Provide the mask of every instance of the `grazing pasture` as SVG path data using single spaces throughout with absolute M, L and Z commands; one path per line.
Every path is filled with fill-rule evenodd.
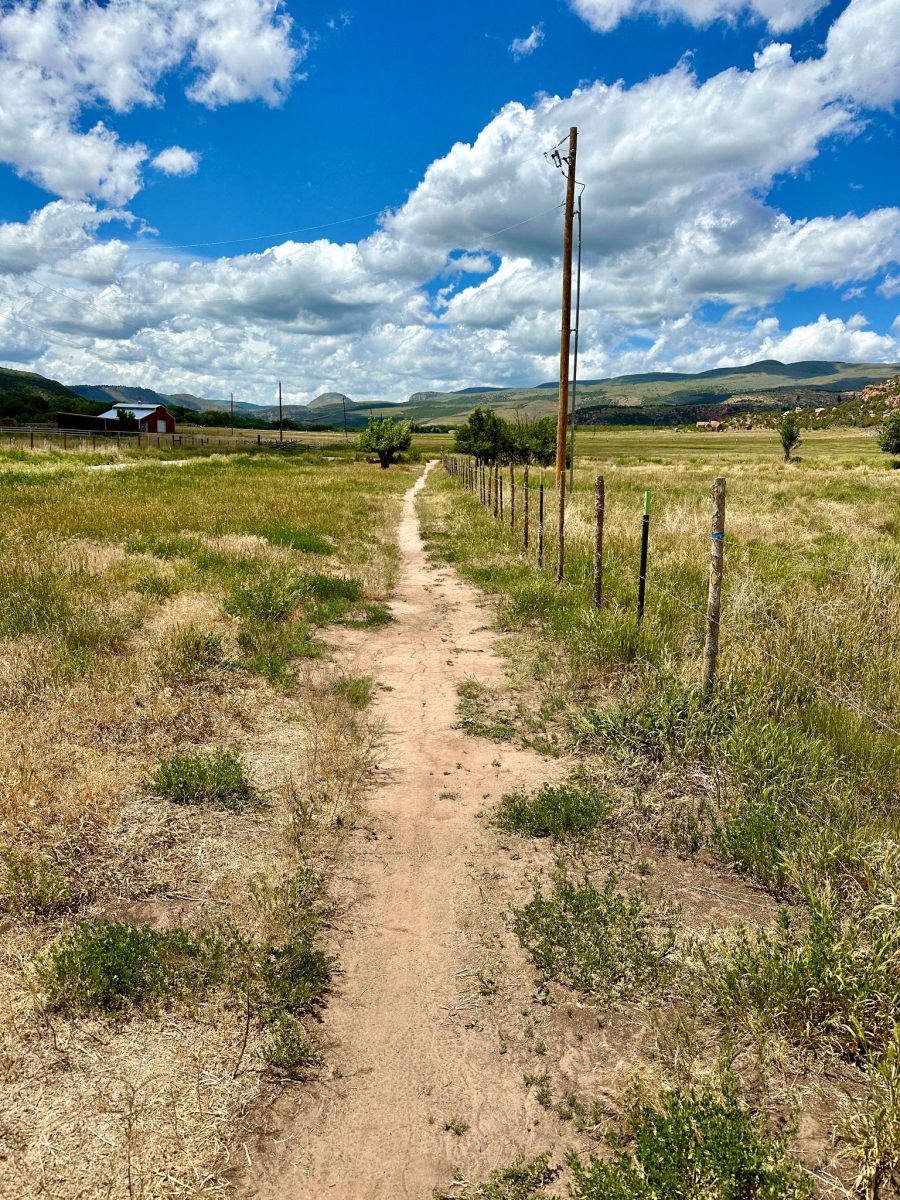
M 509 472 L 503 523 L 450 476 L 437 477 L 420 506 L 431 549 L 496 598 L 498 627 L 507 632 L 513 687 L 498 691 L 467 682 L 463 703 L 466 720 L 500 740 L 518 740 L 574 758 L 574 782 L 588 797 L 575 804 L 570 790 L 507 800 L 495 819 L 527 838 L 553 833 L 551 853 L 537 853 L 532 899 L 515 913 L 515 930 L 541 977 L 580 995 L 600 1014 L 645 1002 L 657 1007 L 656 1051 L 641 1069 L 690 1095 L 725 1062 L 732 1065 L 719 1084 L 726 1104 L 736 1080 L 767 1120 L 796 1131 L 795 1147 L 824 1195 L 896 1196 L 900 1169 L 900 907 L 900 472 L 868 435 L 837 430 L 803 436 L 798 463 L 784 464 L 775 434 L 579 431 L 575 492 L 567 506 L 565 582 L 556 586 L 555 494 L 547 471 L 545 569 L 535 563 L 539 471 L 530 470 L 531 549 L 522 548 L 522 470 L 517 468 L 517 528 L 510 529 Z M 707 592 L 712 480 L 721 473 L 728 481 L 719 675 L 711 696 L 700 689 Z M 592 606 L 595 477 L 606 479 L 602 609 Z M 646 616 L 636 619 L 642 501 L 649 489 L 651 524 Z M 579 1195 L 622 1195 L 599 1169 L 578 1174 Z M 696 894 L 722 889 L 715 921 L 696 913 Z M 583 813 L 598 810 L 603 818 L 587 840 Z M 712 888 L 695 873 L 708 866 L 726 881 Z

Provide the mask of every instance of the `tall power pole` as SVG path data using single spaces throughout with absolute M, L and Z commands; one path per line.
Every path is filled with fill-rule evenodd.
M 572 262 L 577 144 L 577 127 L 571 127 L 568 140 L 570 153 L 562 161 L 568 163 L 564 226 L 562 309 L 560 349 L 560 365 L 556 460 L 556 487 L 564 486 L 569 396 L 569 374 L 572 306 Z
M 278 389 L 279 417 L 279 443 L 283 445 L 283 415 L 282 392 L 282 384 L 279 380 Z
M 230 394 L 230 421 L 232 435 L 234 432 L 234 401 L 233 390 Z
M 566 427 L 569 423 L 569 353 L 572 335 L 572 228 L 575 222 L 575 167 L 578 149 L 578 129 L 573 124 L 569 131 L 569 153 L 560 163 L 565 162 L 568 171 L 565 182 L 565 225 L 563 231 L 563 319 L 559 331 L 559 406 L 557 414 L 557 583 L 563 583 L 563 568 L 565 561 L 565 445 Z

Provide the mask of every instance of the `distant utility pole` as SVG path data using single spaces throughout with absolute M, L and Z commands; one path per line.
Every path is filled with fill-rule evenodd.
M 560 356 L 559 393 L 557 424 L 556 467 L 557 506 L 557 584 L 563 581 L 564 567 L 565 487 L 567 427 L 569 414 L 569 386 L 570 348 L 572 328 L 572 261 L 577 151 L 577 127 L 571 127 L 568 138 L 568 154 L 564 159 L 556 147 L 549 157 L 565 175 L 567 181 L 564 224 L 563 275 Z
M 234 432 L 234 401 L 233 390 L 230 394 L 230 421 L 232 435 Z
M 349 439 L 348 438 L 347 422 L 346 409 L 346 397 L 342 395 L 343 417 L 345 440 Z
M 278 389 L 279 417 L 279 443 L 283 445 L 283 413 L 282 390 L 282 384 L 279 380 Z

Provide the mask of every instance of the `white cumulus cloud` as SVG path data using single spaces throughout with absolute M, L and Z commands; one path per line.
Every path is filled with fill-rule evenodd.
M 259 99 L 275 105 L 286 92 L 307 49 L 306 35 L 295 31 L 279 0 L 194 0 L 188 5 L 172 0 L 15 0 L 0 13 L 0 159 L 47 190 L 69 199 L 94 197 L 116 204 L 126 203 L 138 191 L 148 151 L 141 143 L 126 144 L 110 126 L 110 118 L 139 106 L 161 103 L 160 86 L 169 73 L 179 70 L 187 74 L 187 95 L 210 109 L 238 101 Z M 109 112 L 89 128 L 82 127 L 82 115 L 100 108 Z
M 179 146 L 172 146 L 162 151 L 151 160 L 151 165 L 166 174 L 172 176 L 187 176 L 195 173 L 199 166 L 199 154 L 189 151 Z
M 573 8 L 591 27 L 601 32 L 608 32 L 624 20 L 642 15 L 650 15 L 662 20 L 679 19 L 696 26 L 705 26 L 717 21 L 734 22 L 741 18 L 764 22 L 772 32 L 780 33 L 803 26 L 825 7 L 827 0 L 570 0 Z

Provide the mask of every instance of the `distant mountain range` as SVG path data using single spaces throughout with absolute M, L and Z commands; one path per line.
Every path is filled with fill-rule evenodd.
M 771 359 L 736 367 L 715 369 L 692 374 L 657 372 L 578 381 L 577 396 L 579 422 L 607 424 L 647 424 L 668 423 L 776 408 L 787 404 L 811 407 L 841 403 L 871 384 L 882 382 L 900 372 L 900 363 L 852 363 L 816 360 L 787 364 Z M 452 392 L 421 391 L 401 403 L 356 402 L 341 393 L 324 393 L 306 405 L 285 404 L 284 417 L 313 424 L 342 426 L 345 415 L 349 428 L 363 427 L 369 415 L 390 415 L 423 425 L 451 427 L 464 421 L 474 406 L 493 408 L 511 420 L 536 418 L 556 412 L 556 381 L 529 387 L 472 386 Z M 118 403 L 177 405 L 195 411 L 227 412 L 230 405 L 186 393 L 164 394 L 151 389 L 112 384 L 67 386 L 32 373 L 0 368 L 0 415 L 30 420 L 48 420 L 57 411 L 89 412 Z M 278 406 L 235 401 L 235 413 L 271 421 L 278 418 Z

